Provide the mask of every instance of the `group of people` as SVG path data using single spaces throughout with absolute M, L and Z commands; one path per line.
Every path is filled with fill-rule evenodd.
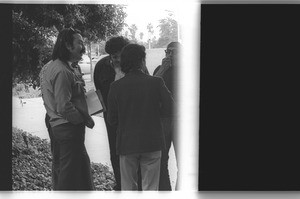
M 176 154 L 177 145 L 174 125 L 175 119 L 174 98 L 176 102 L 176 71 L 179 62 L 178 53 L 181 45 L 177 42 L 171 42 L 165 51 L 166 55 L 161 65 L 157 67 L 151 76 L 146 66 L 146 51 L 144 46 L 129 42 L 129 40 L 121 36 L 110 38 L 106 43 L 105 50 L 109 54 L 96 64 L 94 71 L 94 80 L 95 88 L 101 92 L 104 103 L 107 109 L 104 113 L 104 119 L 108 135 L 111 162 L 116 183 L 114 190 L 172 190 L 168 169 L 169 151 L 172 141 Z M 85 97 L 85 83 L 78 63 L 86 51 L 80 31 L 70 28 L 65 28 L 58 35 L 52 54 L 52 60 L 43 67 L 40 74 L 42 96 L 46 112 L 45 120 L 51 142 L 52 162 L 52 178 L 53 190 L 94 190 L 89 157 L 84 144 L 85 134 L 85 127 L 94 128 L 94 119 L 89 115 Z

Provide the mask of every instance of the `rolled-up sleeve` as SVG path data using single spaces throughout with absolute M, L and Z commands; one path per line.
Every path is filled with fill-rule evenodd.
M 65 71 L 62 71 L 57 74 L 55 78 L 53 88 L 54 86 L 54 97 L 56 105 L 56 110 L 57 114 L 61 116 L 68 121 L 74 124 L 78 124 L 84 122 L 84 119 L 81 113 L 79 112 L 71 101 L 72 95 L 72 82 L 74 81 L 72 76 Z

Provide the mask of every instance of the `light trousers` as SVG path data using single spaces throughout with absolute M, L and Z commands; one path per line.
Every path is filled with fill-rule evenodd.
M 120 160 L 121 182 L 121 186 L 122 190 L 138 190 L 138 183 L 137 185 L 138 177 L 138 168 L 140 164 L 142 183 L 142 190 L 158 190 L 159 184 L 160 173 L 161 155 L 161 151 L 154 151 L 156 152 L 142 153 L 126 155 L 120 155 Z

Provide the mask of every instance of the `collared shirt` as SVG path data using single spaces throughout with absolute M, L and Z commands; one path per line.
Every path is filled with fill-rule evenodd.
M 50 125 L 53 127 L 61 124 L 71 122 L 69 123 L 78 124 L 84 122 L 84 118 L 81 112 L 76 108 L 75 104 L 81 103 L 82 100 L 84 100 L 84 82 L 80 76 L 76 75 L 76 70 L 66 63 L 58 59 L 57 60 L 48 62 L 43 68 L 40 75 L 41 79 L 41 86 L 42 96 L 47 113 L 50 117 Z

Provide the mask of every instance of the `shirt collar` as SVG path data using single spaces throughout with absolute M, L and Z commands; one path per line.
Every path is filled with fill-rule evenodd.
M 70 67 L 72 68 L 72 62 L 69 61 L 67 62 Z
M 67 61 L 68 65 L 72 71 L 74 71 L 76 67 L 74 67 L 72 66 L 73 62 Z M 76 66 L 77 66 L 77 65 L 76 64 Z

